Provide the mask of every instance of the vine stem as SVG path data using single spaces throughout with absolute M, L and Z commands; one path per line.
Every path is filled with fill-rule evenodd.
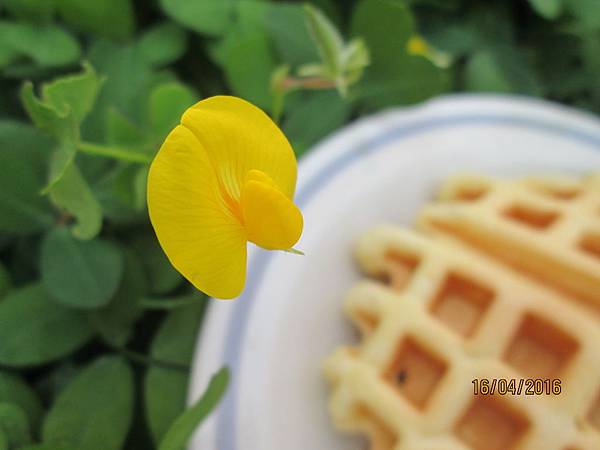
M 84 141 L 80 141 L 77 145 L 78 150 L 84 153 L 92 155 L 117 159 L 124 161 L 148 164 L 152 161 L 152 157 L 150 155 L 135 150 L 123 148 L 118 148 Z
M 281 83 L 281 88 L 287 90 L 296 88 L 313 89 L 331 89 L 337 87 L 334 81 L 329 80 L 317 77 L 297 78 L 292 77 L 288 77 L 283 79 Z

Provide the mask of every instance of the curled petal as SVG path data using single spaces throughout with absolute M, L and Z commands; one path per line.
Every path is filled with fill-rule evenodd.
M 239 295 L 245 282 L 247 248 L 247 236 L 238 218 L 224 202 L 219 190 L 219 184 L 207 150 L 190 130 L 180 125 L 170 133 L 151 165 L 148 178 L 148 205 L 151 221 L 160 243 L 173 266 L 185 276 L 195 287 L 211 296 L 219 298 L 232 298 Z
M 293 202 L 280 191 L 274 183 L 265 176 L 254 173 L 249 176 L 243 188 L 241 202 L 241 209 L 248 240 L 264 248 L 274 250 L 281 250 L 290 249 L 299 240 L 303 227 L 303 218 L 300 211 Z
M 234 200 L 239 201 L 242 187 L 248 172 L 254 169 L 264 172 L 271 178 L 286 197 L 292 199 L 295 187 L 297 168 L 295 156 L 291 147 L 285 136 L 277 126 L 262 110 L 239 98 L 226 96 L 215 96 L 199 102 L 184 113 L 181 123 L 193 133 L 206 151 L 219 179 L 227 193 Z

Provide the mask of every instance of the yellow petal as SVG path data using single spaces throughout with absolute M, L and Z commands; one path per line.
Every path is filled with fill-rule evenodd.
M 253 169 L 248 172 L 245 177 L 244 185 L 251 181 L 258 181 L 266 184 L 274 188 L 279 189 L 274 180 L 265 173 L 259 170 Z
M 239 220 L 226 204 L 220 194 L 218 181 L 207 151 L 190 130 L 178 125 L 168 136 L 153 162 L 148 175 L 148 205 L 150 218 L 162 248 L 175 268 L 197 288 L 211 296 L 219 298 L 233 298 L 240 294 L 245 284 L 247 240 L 245 232 Z
M 248 172 L 253 169 L 264 172 L 274 181 L 284 195 L 291 199 L 295 189 L 297 168 L 295 156 L 291 147 L 285 136 L 277 126 L 262 110 L 239 98 L 226 96 L 215 96 L 199 102 L 184 113 L 181 123 L 191 131 L 206 150 L 218 177 L 227 193 L 232 199 L 239 201 L 242 187 Z
M 241 200 L 241 207 L 248 240 L 266 249 L 290 249 L 298 240 L 302 232 L 303 224 L 303 218 L 301 212 L 291 200 L 282 193 L 266 175 L 255 172 L 249 175 L 243 188 Z

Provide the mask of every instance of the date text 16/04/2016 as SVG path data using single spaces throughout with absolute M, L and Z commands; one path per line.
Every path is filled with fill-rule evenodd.
M 518 379 L 496 378 L 490 379 L 472 379 L 474 395 L 561 395 L 561 379 L 524 378 Z

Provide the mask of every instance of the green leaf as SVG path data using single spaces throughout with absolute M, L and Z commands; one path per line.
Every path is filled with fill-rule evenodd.
M 565 9 L 578 19 L 580 23 L 580 26 L 590 30 L 596 30 L 600 29 L 600 9 L 596 0 L 563 0 L 565 5 Z
M 94 104 L 102 83 L 92 66 L 88 63 L 83 63 L 83 73 L 58 78 L 48 83 L 43 84 L 41 89 L 42 93 L 41 98 L 37 98 L 33 91 L 33 85 L 29 82 L 24 84 L 20 94 L 25 108 L 36 126 L 52 135 L 59 141 L 69 140 L 74 141 L 79 138 L 78 126 L 89 112 Z
M 322 61 L 332 77 L 336 77 L 340 75 L 341 71 L 341 55 L 344 47 L 344 43 L 342 37 L 337 29 L 321 11 L 309 4 L 305 4 L 305 10 L 307 27 L 313 40 L 315 43 Z
M 31 366 L 47 363 L 66 356 L 83 345 L 90 337 L 91 333 L 85 320 L 79 313 L 61 306 L 52 301 L 41 285 L 36 283 L 13 291 L 0 303 L 0 364 L 15 367 Z
M 312 40 L 307 28 L 304 9 L 301 5 L 284 3 L 268 3 L 263 21 L 271 40 L 275 47 L 280 59 L 286 63 L 294 66 L 309 63 L 318 60 L 319 56 L 317 49 Z
M 50 192 L 63 177 L 73 164 L 77 149 L 73 141 L 69 139 L 61 141 L 55 149 L 51 157 L 49 171 L 49 179 L 48 183 L 40 193 L 44 195 Z
M 236 3 L 236 15 L 237 19 L 232 30 L 211 49 L 211 56 L 222 68 L 231 89 L 235 95 L 246 99 L 264 109 L 269 109 L 272 103 L 271 82 L 271 75 L 276 67 L 276 62 L 270 35 L 267 32 L 267 14 L 271 6 L 268 2 L 246 0 Z
M 352 18 L 351 29 L 353 35 L 363 38 L 369 49 L 371 57 L 371 65 L 369 70 L 374 72 L 387 71 L 388 66 L 406 54 L 406 48 L 408 41 L 414 32 L 414 20 L 409 9 L 400 3 L 389 0 L 361 0 L 355 7 Z
M 145 410 L 147 420 L 153 439 L 156 444 L 160 442 L 175 419 L 184 411 L 186 398 L 189 375 L 184 373 L 152 365 L 147 371 L 144 382 Z M 200 322 L 206 301 L 198 298 L 197 303 L 174 310 L 167 317 L 158 331 L 152 342 L 151 355 L 155 359 L 189 365 L 195 345 Z
M 267 26 L 267 14 L 274 8 L 283 7 L 287 5 L 283 3 L 275 5 L 268 1 L 262 0 L 238 0 L 235 4 L 235 21 L 234 25 L 237 30 L 243 33 L 253 32 L 257 29 L 261 29 Z
M 142 35 L 138 44 L 140 50 L 143 56 L 150 65 L 155 66 L 162 66 L 173 63 L 181 57 L 187 48 L 187 37 L 185 31 L 178 26 L 170 22 L 165 22 L 151 28 Z
M 219 50 L 222 56 L 221 64 L 228 82 L 234 94 L 251 102 L 264 109 L 271 108 L 271 88 L 270 84 L 271 76 L 276 67 L 276 62 L 270 44 L 269 38 L 264 29 L 255 28 L 249 31 L 232 30 L 224 39 Z
M 146 193 L 148 165 L 141 166 L 124 163 L 115 165 L 95 187 L 95 191 L 99 198 L 105 211 L 107 218 L 116 223 L 121 224 L 128 224 L 142 222 L 147 222 L 146 199 Z
M 504 45 L 475 52 L 469 60 L 465 69 L 465 89 L 475 91 L 515 92 L 532 95 L 538 94 L 538 83 L 528 62 L 515 47 Z
M 463 23 L 456 23 L 446 24 L 445 22 L 441 23 L 442 19 L 438 22 L 433 22 L 427 26 L 423 33 L 427 41 L 431 43 L 434 47 L 456 58 L 466 55 L 483 45 L 482 38 L 477 32 L 470 27 L 465 26 Z
M 73 161 L 65 170 L 61 178 L 53 184 L 50 190 L 50 198 L 55 205 L 75 217 L 77 223 L 71 227 L 71 231 L 74 236 L 79 239 L 85 240 L 94 238 L 101 231 L 102 221 L 102 209 L 76 165 Z
M 296 104 L 289 111 L 283 124 L 283 130 L 292 143 L 295 151 L 298 156 L 326 135 L 343 125 L 350 116 L 351 106 L 334 91 L 314 91 L 305 94 L 304 99 Z M 319 111 L 318 116 L 314 111 Z
M 156 86 L 151 92 L 149 102 L 149 121 L 152 132 L 156 136 L 158 140 L 162 141 L 166 136 L 179 122 L 184 111 L 198 100 L 198 95 L 190 88 L 179 82 L 167 82 Z
M 48 200 L 38 195 L 45 181 L 45 173 L 46 156 L 53 143 L 32 127 L 23 123 L 7 121 L 0 121 L 0 232 L 22 235 L 38 232 L 51 226 L 54 221 L 54 215 Z
M 212 411 L 216 407 L 227 388 L 229 381 L 229 372 L 227 368 L 223 368 L 216 374 L 212 378 L 203 396 L 190 408 L 181 415 L 173 424 L 166 434 L 159 447 L 159 450 L 183 450 L 192 434 L 203 421 Z
M 42 85 L 42 95 L 40 100 L 34 95 L 32 83 L 25 83 L 21 91 L 21 98 L 25 108 L 36 126 L 52 135 L 59 143 L 52 161 L 48 185 L 44 188 L 44 193 L 49 192 L 62 178 L 68 169 L 72 169 L 70 179 L 78 178 L 74 181 L 80 186 L 82 180 L 77 176 L 76 169 L 71 168 L 76 152 L 76 143 L 79 138 L 79 125 L 92 108 L 102 83 L 89 63 L 83 63 L 83 73 L 62 77 Z M 89 229 L 90 225 L 83 224 L 81 228 L 86 228 L 87 232 L 81 231 L 86 236 L 95 230 Z M 78 216 L 79 211 L 68 208 L 68 203 L 61 206 Z M 61 188 L 63 192 L 67 183 L 63 183 Z M 90 209 L 79 206 L 81 210 Z
M 89 309 L 107 305 L 117 289 L 122 278 L 123 270 L 123 257 L 119 247 L 111 242 L 99 239 L 84 241 L 79 241 L 73 238 L 65 228 L 58 227 L 50 232 L 45 238 L 42 244 L 40 260 L 40 266 L 42 281 L 45 287 L 57 303 L 76 308 Z
M 83 72 L 55 79 L 51 82 L 42 85 L 42 98 L 45 103 L 52 106 L 58 111 L 68 111 L 71 119 L 78 124 L 85 118 L 92 108 L 103 82 L 94 69 L 88 62 L 83 62 Z
M 308 4 L 305 7 L 307 27 L 319 53 L 321 63 L 317 64 L 313 62 L 302 66 L 298 70 L 298 75 L 302 77 L 313 77 L 326 80 L 333 83 L 342 97 L 347 97 L 349 86 L 359 81 L 362 76 L 364 67 L 370 63 L 369 52 L 361 38 L 355 38 L 350 43 L 346 44 L 334 24 L 319 10 Z
M 366 106 L 377 109 L 396 105 L 409 104 L 421 101 L 445 91 L 448 86 L 447 72 L 438 68 L 422 56 L 415 56 L 407 54 L 407 42 L 414 32 L 414 21 L 409 9 L 400 3 L 389 0 L 362 0 L 355 8 L 352 19 L 352 30 L 354 35 L 362 37 L 370 52 L 371 62 L 359 87 L 359 94 Z
M 141 300 L 146 292 L 145 286 L 146 282 L 140 261 L 132 251 L 127 251 L 125 255 L 125 263 L 123 277 L 118 289 L 108 305 L 90 313 L 89 317 L 92 325 L 107 343 L 114 346 L 121 347 L 128 342 L 133 332 L 133 326 L 143 313 L 141 306 Z
M 61 28 L 54 25 L 43 25 L 27 23 L 0 21 L 0 69 L 25 57 L 39 67 L 54 67 L 63 66 L 74 62 L 80 57 L 80 48 L 77 40 Z
M 147 278 L 149 281 L 149 289 L 154 294 L 167 294 L 176 288 L 181 283 L 182 278 L 178 271 L 172 266 L 159 244 L 153 231 L 150 231 L 139 235 L 132 240 L 132 246 L 138 255 Z
M 488 51 L 481 51 L 474 54 L 470 59 L 466 67 L 465 74 L 465 88 L 472 91 L 484 91 L 511 92 L 511 88 L 510 83 L 503 74 L 501 69 L 498 65 L 492 53 Z
M 9 447 L 9 445 L 8 438 L 4 432 L 0 428 L 0 450 L 10 450 Z
M 531 6 L 538 14 L 547 19 L 552 20 L 558 18 L 562 14 L 563 8 L 563 0 L 528 0 Z
M 106 116 L 106 142 L 109 144 L 120 145 L 129 148 L 136 148 L 141 146 L 148 140 L 143 130 L 137 126 L 122 113 L 114 107 L 109 107 Z
M 36 97 L 34 93 L 32 82 L 26 82 L 22 87 L 20 95 L 24 107 L 35 126 L 52 136 L 57 140 L 69 140 L 73 141 L 77 139 L 77 129 L 76 124 L 68 119 L 69 112 L 68 108 L 58 109 L 53 105 Z
M 93 34 L 114 38 L 122 38 L 131 35 L 135 26 L 133 6 L 131 0 L 105 0 L 99 1 L 77 0 L 54 0 L 58 13 L 66 23 L 77 30 Z
M 37 430 L 42 417 L 42 406 L 39 399 L 34 391 L 18 375 L 7 372 L 0 371 L 0 403 L 11 403 L 20 407 L 27 415 L 28 421 L 31 425 L 33 430 Z
M 86 367 L 60 394 L 54 403 L 44 422 L 42 436 L 45 443 L 81 450 L 118 450 L 122 448 L 132 420 L 134 393 L 133 374 L 128 365 L 121 358 L 112 356 L 98 359 Z
M 360 87 L 360 95 L 366 106 L 376 109 L 399 105 L 413 104 L 442 93 L 448 89 L 448 76 L 447 72 L 438 68 L 422 56 L 407 56 L 404 58 L 400 58 L 392 63 L 385 69 L 381 68 L 377 73 L 368 71 Z
M 17 449 L 31 443 L 32 440 L 30 427 L 28 422 L 26 413 L 17 405 L 12 403 L 0 403 L 0 429 L 7 439 L 9 449 Z
M 370 64 L 370 55 L 365 43 L 361 38 L 355 38 L 346 46 L 342 54 L 342 59 L 345 69 L 351 72 L 363 69 Z
M 147 60 L 142 48 L 137 43 L 123 44 L 101 39 L 92 43 L 88 55 L 89 59 L 98 72 L 104 76 L 106 80 L 93 110 L 86 119 L 82 127 L 82 135 L 84 139 L 96 142 L 106 142 L 107 115 L 110 109 L 116 110 L 136 126 L 141 126 L 147 117 L 147 107 L 150 90 L 157 84 L 172 78 L 169 72 L 156 72 Z
M 46 0 L 3 0 L 2 4 L 7 9 L 10 14 L 18 19 L 21 19 L 29 21 L 47 22 L 52 18 L 54 11 L 54 2 Z
M 141 193 L 139 184 L 143 174 L 141 171 L 147 171 L 147 167 L 140 167 L 130 164 L 117 164 L 95 187 L 95 192 L 102 205 L 105 216 L 109 220 L 114 224 L 127 225 L 143 223 L 147 223 L 147 213 L 145 209 L 145 202 L 142 202 L 140 196 L 145 199 L 145 192 Z
M 165 14 L 180 24 L 197 32 L 212 35 L 219 35 L 226 32 L 230 24 L 234 6 L 234 2 L 219 0 L 197 0 L 193 1 L 185 0 L 160 0 L 160 4 Z

